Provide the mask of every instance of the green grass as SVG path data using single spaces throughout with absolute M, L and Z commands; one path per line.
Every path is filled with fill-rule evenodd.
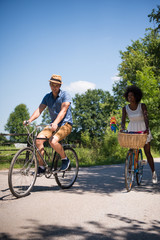
M 100 165 L 106 165 L 123 163 L 125 161 L 126 153 L 127 150 L 123 152 L 120 155 L 118 151 L 112 155 L 112 153 L 107 154 L 106 152 L 103 152 L 101 148 L 86 148 L 80 147 L 82 148 L 76 147 L 75 150 L 77 154 L 79 159 L 79 163 L 80 167 L 84 167 Z M 17 149 L 13 146 L 0 146 L 0 170 L 5 169 L 9 169 L 9 168 L 11 161 L 15 154 L 18 149 Z M 152 151 L 153 158 L 156 158 L 160 157 L 160 153 L 159 153 Z M 47 151 L 49 155 L 51 154 L 51 150 L 50 147 Z M 145 155 L 143 152 L 143 156 L 145 160 Z
M 0 170 L 4 169 L 8 169 L 10 165 L 11 161 L 15 154 L 17 150 L 14 146 L 14 145 L 12 146 L 0 146 Z

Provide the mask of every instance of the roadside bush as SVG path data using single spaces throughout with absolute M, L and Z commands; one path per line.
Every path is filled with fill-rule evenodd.
M 91 166 L 96 165 L 97 154 L 95 150 L 93 148 L 89 148 L 79 147 L 81 148 L 77 148 L 75 149 L 78 156 L 79 161 L 79 165 L 82 166 Z
M 117 132 L 115 133 L 108 129 L 104 137 L 103 142 L 101 149 L 102 153 L 103 156 L 108 159 L 108 164 L 113 163 L 113 164 L 117 163 L 121 163 L 125 161 L 126 156 L 127 152 L 127 149 L 121 147 L 118 142 L 117 134 L 118 134 Z
M 91 138 L 89 132 L 90 131 L 84 131 L 86 132 L 82 132 L 81 135 L 81 140 L 84 147 L 91 147 L 92 143 L 91 145 Z

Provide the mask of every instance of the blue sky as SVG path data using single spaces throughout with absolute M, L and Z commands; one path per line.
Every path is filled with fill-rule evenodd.
M 159 4 L 159 0 L 66 0 L 0 0 L 0 110 L 1 114 L 0 121 L 0 132 L 4 132 L 4 127 L 10 114 L 16 106 L 22 103 L 26 104 L 30 114 L 38 107 L 44 95 L 50 91 L 48 80 L 52 74 L 58 74 L 62 76 L 63 84 L 62 88 L 70 92 L 73 98 L 75 93 L 83 93 L 89 88 L 99 88 L 112 93 L 112 87 L 118 73 L 117 67 L 121 62 L 119 51 L 124 51 L 131 42 L 144 37 L 145 29 L 154 25 L 149 22 L 148 14 Z

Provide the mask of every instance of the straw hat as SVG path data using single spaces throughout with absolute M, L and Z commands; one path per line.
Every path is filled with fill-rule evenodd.
M 59 75 L 54 75 L 56 74 L 52 75 L 49 81 L 54 83 L 61 84 L 63 83 L 61 79 L 61 76 Z

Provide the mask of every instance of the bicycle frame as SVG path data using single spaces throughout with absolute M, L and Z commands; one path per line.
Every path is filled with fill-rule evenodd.
M 36 145 L 36 141 L 37 139 L 42 140 L 50 141 L 49 140 L 48 138 L 37 138 L 37 129 L 40 127 L 47 126 L 45 125 L 39 125 L 37 126 L 33 126 L 35 127 L 32 132 L 29 131 L 28 126 L 25 126 L 26 130 L 27 129 L 28 134 L 27 143 L 28 141 L 28 146 L 31 146 L 33 149 L 34 153 L 37 159 L 37 157 L 36 153 L 38 153 L 40 157 L 43 162 L 45 167 L 48 169 L 49 166 L 48 165 L 45 159 L 42 155 L 40 151 Z M 52 150 L 52 168 L 53 166 L 56 152 L 54 150 L 53 152 L 53 147 Z M 30 140 L 31 138 L 31 142 Z
M 141 159 L 142 161 L 142 150 L 140 149 L 129 149 L 133 151 L 133 155 L 132 153 L 133 157 L 133 162 L 135 174 L 136 173 L 139 171 L 137 167 L 138 161 L 138 157 L 140 153 Z
M 140 149 L 130 149 L 128 152 L 125 165 L 125 180 L 127 191 L 130 191 L 132 187 L 134 180 L 135 176 L 136 178 L 138 186 L 139 185 L 141 184 L 143 173 L 143 165 L 141 163 L 142 159 L 143 161 L 142 150 Z
M 38 160 L 37 155 L 38 153 L 43 162 L 45 167 L 45 174 L 44 174 L 46 178 L 50 178 L 52 173 L 58 185 L 61 189 L 67 189 L 71 187 L 75 182 L 77 178 L 78 174 L 79 166 L 78 157 L 74 149 L 68 144 L 63 144 L 61 143 L 64 148 L 65 153 L 69 160 L 69 166 L 65 171 L 61 170 L 62 160 L 61 162 L 61 157 L 57 152 L 52 149 L 52 153 L 51 154 L 44 149 L 46 154 L 44 156 L 48 156 L 49 162 L 44 158 L 40 151 L 36 145 L 36 140 L 41 139 L 46 141 L 50 140 L 46 138 L 37 138 L 37 128 L 43 125 L 34 126 L 33 132 L 29 126 L 25 126 L 27 130 L 28 134 L 28 146 L 21 149 L 15 154 L 11 162 L 8 175 L 8 182 L 10 190 L 14 196 L 18 198 L 23 197 L 28 195 L 32 189 L 35 183 L 37 175 L 38 165 Z M 43 176 L 43 174 L 38 174 L 38 176 Z M 51 164 L 50 166 L 49 161 Z
M 37 139 L 41 140 L 45 140 L 45 142 L 49 141 L 49 138 L 37 138 L 37 129 L 40 127 L 46 127 L 46 125 L 38 125 L 33 127 L 35 127 L 35 129 L 31 132 L 29 131 L 28 126 L 25 126 L 27 130 L 28 134 L 28 135 L 27 141 L 29 145 L 30 146 L 32 147 L 37 160 L 38 161 L 37 157 L 36 152 L 38 153 L 40 157 L 43 162 L 46 169 L 46 172 L 50 173 L 55 174 L 59 171 L 57 169 L 56 171 L 52 168 L 54 168 L 54 162 L 56 154 L 56 152 L 52 147 L 52 155 L 51 159 L 52 161 L 50 169 L 48 165 L 48 164 L 44 157 L 42 155 L 40 151 L 36 145 L 36 141 Z M 65 146 L 69 146 L 66 144 L 62 144 L 63 141 L 59 142 L 61 143 L 63 147 Z M 44 156 L 46 152 L 44 148 Z M 31 141 L 28 139 L 31 138 Z M 34 132 L 36 133 L 34 136 Z

